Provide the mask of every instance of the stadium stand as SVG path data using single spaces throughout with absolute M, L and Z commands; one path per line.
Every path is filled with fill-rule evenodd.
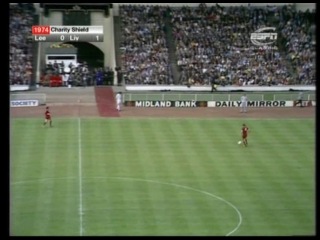
M 168 49 L 165 37 L 165 33 L 164 29 L 165 25 L 164 20 L 165 7 L 153 6 L 144 6 L 140 5 L 136 6 L 130 5 L 121 5 L 119 9 L 122 22 L 121 24 L 123 36 L 121 44 L 122 56 L 121 55 L 122 64 L 122 68 L 124 72 L 124 80 L 126 84 L 172 84 L 173 82 L 169 61 Z
M 168 7 L 132 5 L 120 6 L 120 14 L 122 21 L 122 31 L 124 38 L 121 48 L 123 52 L 122 57 L 122 64 L 126 71 L 125 78 L 125 84 L 159 84 L 206 85 L 216 84 L 225 85 L 280 85 L 303 84 L 314 84 L 315 78 L 315 12 L 297 12 L 292 5 L 256 7 L 249 6 L 222 7 L 217 4 L 209 7 L 200 3 L 198 7 Z M 261 28 L 275 26 L 279 37 L 272 47 L 262 47 L 254 46 L 250 39 L 250 34 Z M 174 46 L 174 57 L 179 70 L 179 80 L 172 79 L 172 69 L 167 65 L 173 58 L 168 49 L 170 39 L 168 29 L 172 31 Z M 168 12 L 170 13 L 171 29 L 165 20 Z M 161 46 L 162 55 L 154 51 L 154 46 Z M 164 82 L 159 76 L 166 76 Z
M 10 9 L 9 14 L 10 19 L 9 24 L 9 81 L 10 85 L 29 85 L 32 77 L 33 72 L 33 68 L 32 64 L 33 60 L 32 47 L 32 42 L 28 37 L 30 34 L 30 30 L 34 20 L 35 9 L 33 3 L 18 3 L 16 4 L 10 4 L 9 9 Z
M 290 85 L 294 84 L 311 85 L 315 84 L 316 53 L 315 48 L 315 10 L 302 12 L 295 9 L 294 5 L 256 7 L 250 6 L 239 6 L 223 7 L 217 4 L 208 6 L 202 2 L 198 7 L 175 7 L 151 5 L 120 5 L 119 10 L 121 39 L 115 39 L 120 41 L 121 63 L 117 68 L 121 69 L 123 84 L 156 85 L 209 85 L 213 84 L 226 85 Z M 28 38 L 31 27 L 34 23 L 35 9 L 33 3 L 10 4 L 10 21 L 9 25 L 10 35 L 9 69 L 10 85 L 29 85 L 34 71 L 34 58 L 32 52 L 32 41 Z M 46 66 L 42 71 L 40 83 L 45 86 L 54 86 L 112 85 L 114 72 L 110 67 L 100 68 L 91 68 L 86 62 L 82 62 L 75 66 L 65 66 L 61 63 L 54 62 Z M 268 48 L 254 46 L 250 39 L 250 34 L 263 27 L 276 27 L 278 38 L 275 44 Z

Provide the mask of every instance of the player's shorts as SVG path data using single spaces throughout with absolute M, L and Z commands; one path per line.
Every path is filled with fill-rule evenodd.
M 247 107 L 247 103 L 245 102 L 241 102 L 241 105 L 239 106 L 243 107 Z

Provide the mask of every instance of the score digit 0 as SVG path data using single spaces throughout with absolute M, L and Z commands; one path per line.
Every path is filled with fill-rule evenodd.
M 64 35 L 61 35 L 60 38 L 61 41 L 64 41 L 65 38 Z

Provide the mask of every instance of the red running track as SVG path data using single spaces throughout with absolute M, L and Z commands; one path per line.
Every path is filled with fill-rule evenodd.
M 95 87 L 95 95 L 97 106 L 100 116 L 105 117 L 120 117 L 119 113 L 116 108 L 116 104 L 115 97 L 112 87 Z

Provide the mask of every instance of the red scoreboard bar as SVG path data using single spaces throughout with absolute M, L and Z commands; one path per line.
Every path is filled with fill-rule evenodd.
M 50 26 L 32 26 L 32 35 L 50 35 Z

